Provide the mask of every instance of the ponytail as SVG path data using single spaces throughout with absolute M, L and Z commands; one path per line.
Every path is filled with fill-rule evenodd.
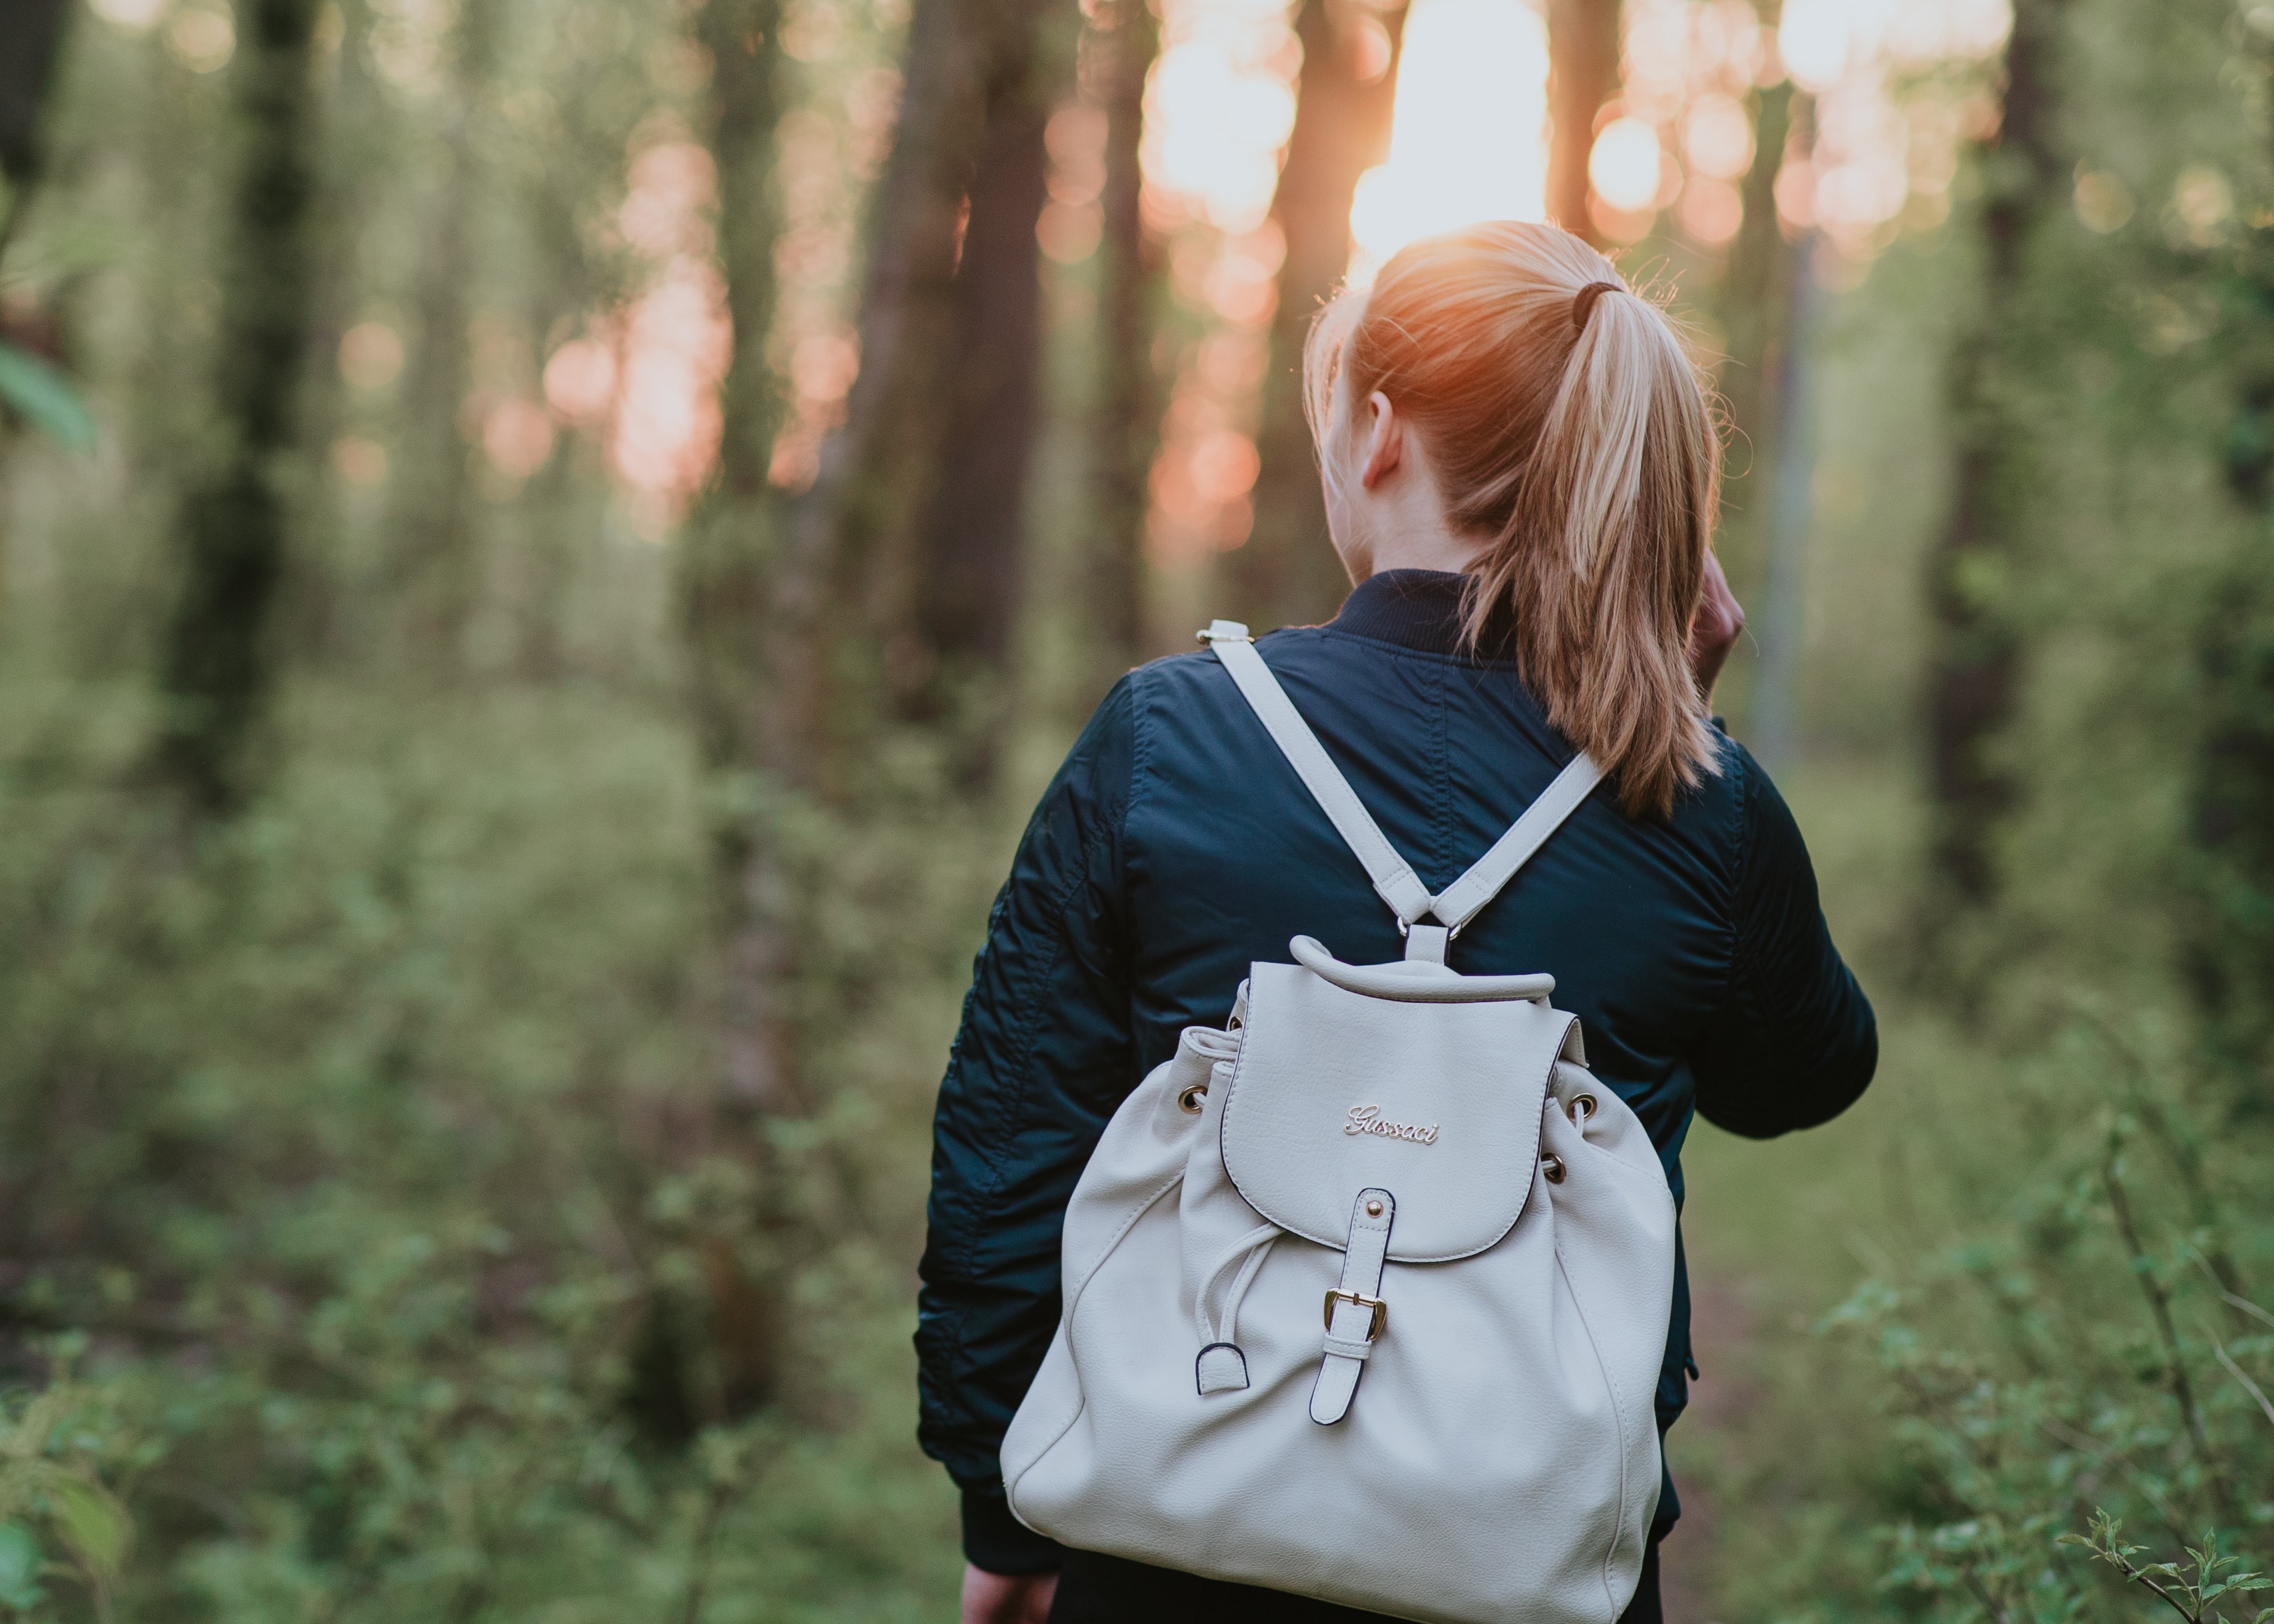
M 1306 400 L 1314 435 L 1322 440 L 1337 378 L 1347 371 L 1352 400 L 1384 391 L 1415 425 L 1435 466 L 1452 525 L 1488 540 L 1469 571 L 1463 640 L 1472 651 L 1510 637 L 1521 675 L 1555 726 L 1606 769 L 1629 816 L 1669 813 L 1677 793 L 1719 770 L 1718 755 L 1687 652 L 1718 497 L 1720 448 L 1704 385 L 1661 310 L 1628 288 L 1600 254 L 1556 226 L 1497 222 L 1420 241 L 1393 256 L 1367 292 L 1346 291 L 1322 312 L 1306 350 Z

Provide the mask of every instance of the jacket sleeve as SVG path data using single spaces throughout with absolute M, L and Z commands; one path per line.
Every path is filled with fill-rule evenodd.
M 1068 1198 L 1109 1119 L 1136 1082 L 1122 909 L 1122 835 L 1132 771 L 1133 676 L 1110 693 L 1040 801 L 994 905 L 937 1101 L 918 1327 L 920 1444 L 962 1487 L 965 1554 L 981 1568 L 1000 1573 L 1043 1572 L 1058 1567 L 1059 1547 L 1016 1522 L 1005 1505 L 998 1462 L 1002 1438 L 1046 1350 L 1060 1312 L 1060 1237 Z
M 1728 996 L 1692 1052 L 1699 1111 L 1717 1126 L 1750 1138 L 1766 1138 L 1829 1121 L 1859 1097 L 1873 1076 L 1879 1051 L 1873 1009 L 1834 947 L 1820 910 L 1816 878 L 1801 834 L 1780 793 L 1741 745 L 1733 753 L 1745 780 Z

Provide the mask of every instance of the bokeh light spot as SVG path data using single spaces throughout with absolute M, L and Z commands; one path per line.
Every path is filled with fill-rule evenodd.
M 1589 177 L 1595 192 L 1615 210 L 1632 212 L 1648 209 L 1655 204 L 1661 186 L 1662 156 L 1658 132 L 1652 124 L 1629 116 L 1611 121 L 1597 136 L 1589 157 Z
M 1537 11 L 1508 0 L 1415 0 L 1405 26 L 1389 161 L 1360 179 L 1352 211 L 1352 229 L 1366 259 L 1377 264 L 1417 237 L 1491 219 L 1539 220 L 1544 217 L 1547 58 L 1545 25 Z
M 404 359 L 403 343 L 395 328 L 384 322 L 371 320 L 356 325 L 343 335 L 338 349 L 338 364 L 343 379 L 355 389 L 369 392 L 384 388 L 399 376 Z

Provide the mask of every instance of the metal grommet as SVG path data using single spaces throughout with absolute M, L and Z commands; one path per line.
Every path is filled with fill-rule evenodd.
M 1583 1131 L 1586 1123 L 1599 1110 L 1599 1103 L 1593 1095 L 1586 1094 L 1580 1094 L 1573 1097 L 1570 1103 L 1569 1112 L 1574 1125 Z
M 1177 1096 L 1178 1109 L 1187 1114 L 1197 1115 L 1203 1113 L 1207 1090 L 1206 1085 L 1193 1085 L 1180 1091 Z
M 1379 1199 L 1367 1201 L 1364 1208 L 1369 1217 L 1380 1217 L 1383 1210 L 1383 1205 Z
M 1560 1157 L 1552 1153 L 1542 1157 L 1542 1166 L 1545 1176 L 1549 1183 L 1558 1184 L 1563 1183 L 1567 1173 L 1565 1164 Z

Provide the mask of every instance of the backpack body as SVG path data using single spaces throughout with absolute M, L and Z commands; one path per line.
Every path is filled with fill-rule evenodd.
M 1646 1131 L 1615 1093 L 1587 1074 L 1577 1018 L 1553 1009 L 1548 975 L 1459 975 L 1443 963 L 1448 942 L 1594 786 L 1583 756 L 1470 875 L 1432 898 L 1382 838 L 1237 628 L 1218 622 L 1214 643 L 1269 729 L 1409 928 L 1409 959 L 1389 966 L 1344 966 L 1307 936 L 1289 944 L 1294 964 L 1254 964 L 1227 1031 L 1193 1028 L 1116 1112 L 1072 1197 L 1065 1222 L 1061 1323 L 1001 1450 L 1008 1504 L 1023 1522 L 1068 1545 L 1415 1620 L 1614 1624 L 1634 1593 L 1661 1478 L 1652 1396 L 1664 1350 L 1674 1274 L 1675 1205 Z

